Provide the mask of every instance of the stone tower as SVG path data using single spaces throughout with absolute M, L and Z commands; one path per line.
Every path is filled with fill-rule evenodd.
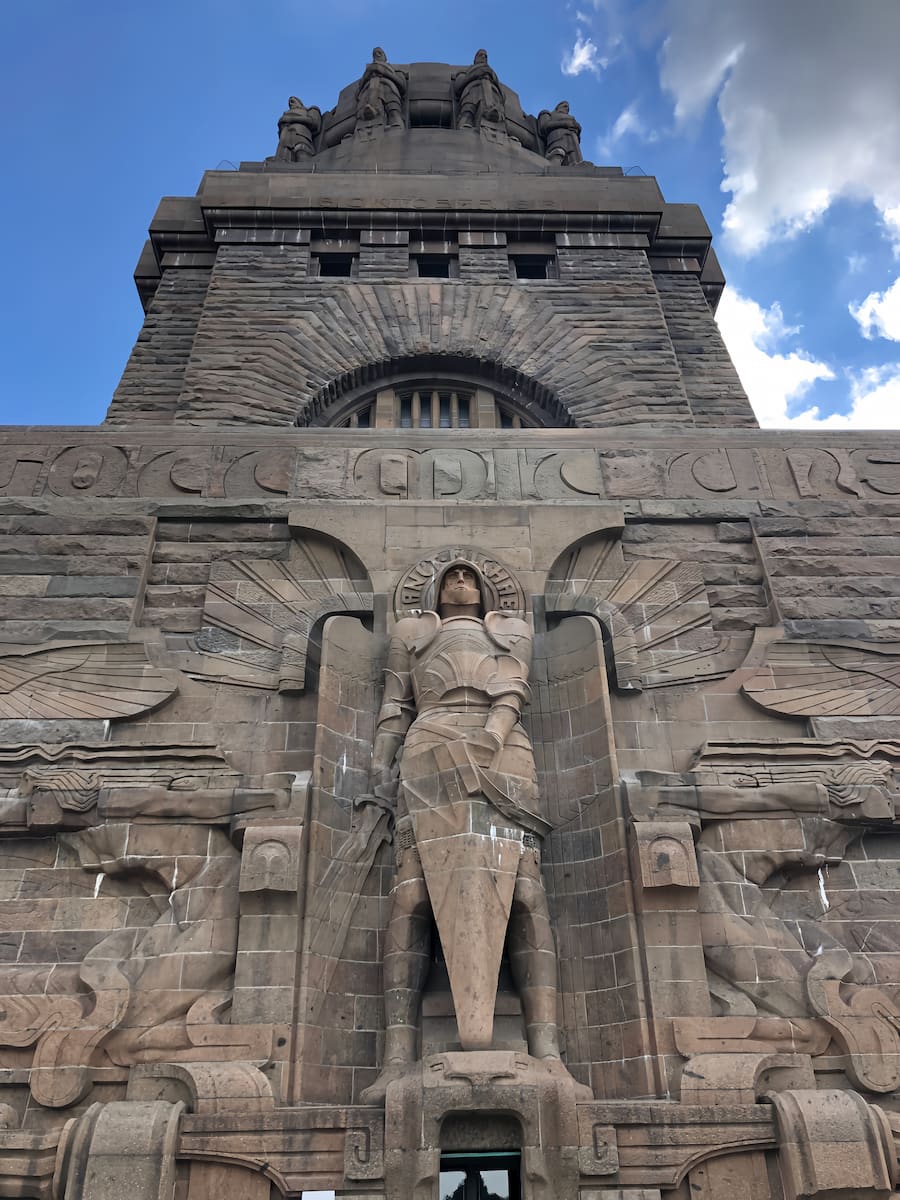
M 102 427 L 3 431 L 0 551 L 0 1196 L 95 1200 L 269 1200 L 323 1192 L 357 1200 L 787 1200 L 891 1197 L 900 1131 L 900 913 L 894 816 L 900 751 L 900 446 L 880 436 L 760 432 L 712 317 L 723 282 L 700 211 L 664 201 L 654 180 L 582 161 L 579 125 L 564 102 L 529 116 L 480 50 L 471 64 L 395 64 L 380 49 L 326 113 L 291 96 L 271 159 L 205 175 L 196 197 L 163 199 L 135 274 L 147 317 Z

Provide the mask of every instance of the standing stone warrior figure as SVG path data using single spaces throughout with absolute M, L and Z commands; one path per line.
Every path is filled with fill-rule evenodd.
M 321 127 L 321 113 L 318 107 L 307 108 L 297 96 L 290 96 L 288 108 L 278 120 L 279 140 L 275 156 L 276 160 L 294 163 L 304 156 L 312 156 L 315 152 L 313 139 Z
M 492 1043 L 494 1006 L 504 942 L 523 1008 L 529 1053 L 555 1067 L 560 1057 L 556 1018 L 557 962 L 546 897 L 541 878 L 537 835 L 548 829 L 538 812 L 537 782 L 531 743 L 520 723 L 520 711 L 528 700 L 532 634 L 525 620 L 497 611 L 486 611 L 490 588 L 473 563 L 459 559 L 443 571 L 434 584 L 435 609 L 398 622 L 391 640 L 373 755 L 373 795 L 396 795 L 396 837 L 398 857 L 384 957 L 384 979 L 387 1031 L 383 1073 L 366 1095 L 369 1101 L 382 1098 L 388 1081 L 402 1075 L 417 1058 L 417 1026 L 422 991 L 429 968 L 432 912 L 447 964 L 461 1046 L 466 1051 L 489 1049 Z
M 580 145 L 581 127 L 575 118 L 570 115 L 568 102 L 560 101 L 552 112 L 545 110 L 540 113 L 538 119 L 538 129 L 545 141 L 545 157 L 552 162 L 561 165 L 573 165 L 583 161 Z
M 505 106 L 497 75 L 488 64 L 487 52 L 480 48 L 474 57 L 473 65 L 455 76 L 453 87 L 458 100 L 458 129 L 478 129 L 481 124 L 503 125 Z
M 406 91 L 406 74 L 389 64 L 384 50 L 377 46 L 373 51 L 372 62 L 367 65 L 357 92 L 357 121 L 372 122 L 382 118 L 387 129 L 403 128 L 403 97 Z

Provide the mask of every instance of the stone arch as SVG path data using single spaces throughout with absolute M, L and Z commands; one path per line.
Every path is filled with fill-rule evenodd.
M 480 359 L 469 355 L 421 354 L 364 363 L 332 379 L 313 396 L 309 404 L 296 420 L 299 425 L 308 426 L 337 425 L 369 397 L 373 399 L 380 389 L 431 380 L 455 387 L 472 389 L 483 388 L 493 392 L 499 403 L 521 418 L 523 423 L 536 427 L 572 427 L 575 423 L 554 393 L 534 378 L 500 362 Z

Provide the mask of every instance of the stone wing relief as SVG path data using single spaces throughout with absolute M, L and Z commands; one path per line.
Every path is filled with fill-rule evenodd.
M 6 940 L 16 953 L 0 968 L 0 1064 L 27 1070 L 32 1095 L 47 1107 L 65 1107 L 78 1101 L 101 1073 L 143 1062 L 267 1057 L 271 1049 L 272 1025 L 234 1025 L 229 1019 L 237 946 L 240 855 L 227 835 L 229 826 L 256 819 L 277 819 L 291 808 L 291 778 L 281 775 L 244 780 L 213 746 L 139 746 L 99 743 L 28 747 L 0 751 L 0 824 L 4 833 L 0 854 L 6 886 L 0 909 Z
M 285 561 L 271 558 L 217 562 L 211 568 L 200 634 L 179 645 L 171 644 L 175 659 L 192 678 L 268 690 L 295 691 L 304 689 L 311 640 L 323 618 L 340 613 L 369 614 L 374 604 L 366 569 L 346 547 L 325 537 L 301 530 Z
M 611 682 L 621 690 L 634 690 L 721 678 L 740 665 L 749 644 L 748 636 L 716 632 L 700 564 L 670 560 L 644 560 L 625 566 L 619 542 L 607 536 L 590 538 L 562 553 L 551 570 L 546 587 L 547 614 L 578 613 L 595 616 L 611 631 Z
M 878 838 L 895 826 L 900 748 L 895 743 L 798 740 L 793 742 L 709 744 L 699 753 L 690 772 L 680 775 L 638 771 L 637 786 L 627 785 L 633 818 L 651 828 L 693 828 L 696 843 L 698 935 L 703 947 L 713 1017 L 680 1018 L 674 1022 L 675 1042 L 682 1053 L 783 1051 L 844 1055 L 843 1066 L 854 1085 L 875 1092 L 891 1091 L 900 1081 L 900 998 L 896 987 L 894 918 L 866 904 L 867 889 L 852 879 L 854 863 L 863 881 L 869 856 L 878 858 Z M 867 910 L 864 930 L 857 913 L 844 911 L 844 889 Z M 894 855 L 888 840 L 887 860 Z
M 900 714 L 900 644 L 847 641 L 830 643 L 777 640 L 767 646 L 764 665 L 743 684 L 743 692 L 767 711 L 796 716 L 894 717 Z
M 177 673 L 151 665 L 144 644 L 136 643 L 66 643 L 39 647 L 5 646 L 0 650 L 0 719 L 119 719 L 150 711 L 171 697 L 177 689 Z

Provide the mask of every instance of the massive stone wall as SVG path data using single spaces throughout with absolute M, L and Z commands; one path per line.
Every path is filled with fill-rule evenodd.
M 383 841 L 363 861 L 346 859 L 356 796 L 365 792 L 385 642 L 408 572 L 460 552 L 500 565 L 516 583 L 541 645 L 527 725 L 548 796 L 585 786 L 589 796 L 543 844 L 544 875 L 560 962 L 560 1019 L 569 1071 L 595 1098 L 551 1101 L 572 1108 L 582 1186 L 612 1197 L 630 1186 L 717 1196 L 726 1179 L 759 1189 L 767 1153 L 812 1171 L 823 1134 L 795 1129 L 794 1103 L 866 1150 L 870 1182 L 836 1194 L 885 1195 L 883 1153 L 871 1140 L 896 1086 L 896 835 L 892 830 L 897 765 L 895 499 L 900 485 L 890 451 L 866 436 L 742 433 L 633 438 L 560 430 L 475 435 L 311 430 L 287 434 L 134 432 L 45 430 L 5 435 L 1 583 L 4 599 L 0 767 L 4 773 L 2 1101 L 12 1110 L 2 1178 L 50 1179 L 41 1156 L 72 1118 L 96 1163 L 95 1119 L 126 1122 L 153 1103 L 162 1126 L 141 1162 L 177 1144 L 183 1188 L 203 1198 L 227 1178 L 203 1163 L 225 1157 L 257 1193 L 364 1185 L 408 1195 L 384 1155 L 383 1111 L 360 1098 L 377 1076 L 384 1019 L 379 979 L 394 851 Z M 438 1062 L 452 1044 L 452 1007 L 437 975 L 426 994 L 421 1039 Z M 496 1025 L 500 1047 L 522 1045 L 515 994 L 502 975 Z M 248 1134 L 277 1174 L 259 1175 L 259 1151 L 240 1148 Z M 497 1070 L 516 1073 L 514 1049 L 500 1050 Z M 449 1082 L 439 1104 L 461 1103 Z

